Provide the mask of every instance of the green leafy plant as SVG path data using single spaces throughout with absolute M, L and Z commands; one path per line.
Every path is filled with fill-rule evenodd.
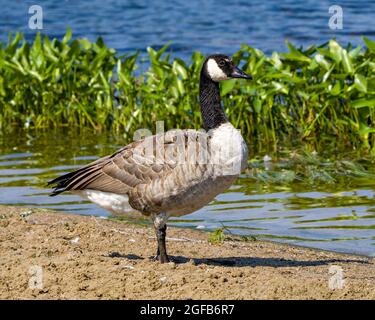
M 158 51 L 147 47 L 147 57 L 141 59 L 138 52 L 119 55 L 99 38 L 94 43 L 84 39 L 72 39 L 70 28 L 62 40 L 52 39 L 38 34 L 32 44 L 25 41 L 21 33 L 10 35 L 7 43 L 0 46 L 0 127 L 17 126 L 40 129 L 62 126 L 89 127 L 101 131 L 109 129 L 123 133 L 131 138 L 134 131 L 139 128 L 153 129 L 157 120 L 165 120 L 165 130 L 173 128 L 201 127 L 198 98 L 200 69 L 205 56 L 195 51 L 189 64 L 178 58 L 172 59 L 168 44 Z M 328 139 L 375 154 L 375 129 L 373 125 L 375 113 L 375 42 L 363 36 L 365 47 L 342 46 L 334 40 L 317 46 L 298 48 L 287 42 L 288 53 L 277 53 L 267 56 L 260 50 L 244 45 L 234 55 L 233 59 L 254 77 L 253 81 L 229 81 L 221 85 L 224 107 L 231 122 L 241 130 L 245 138 L 257 148 L 287 141 L 314 143 L 318 140 Z
M 223 227 L 221 228 L 215 229 L 214 231 L 210 232 L 208 238 L 208 242 L 212 244 L 219 244 L 223 243 L 225 239 L 225 235 L 224 232 L 225 228 Z

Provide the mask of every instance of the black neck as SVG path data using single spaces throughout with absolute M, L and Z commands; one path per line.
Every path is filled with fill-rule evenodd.
M 200 105 L 204 128 L 207 131 L 218 127 L 222 124 L 228 122 L 228 120 L 221 106 L 219 83 L 212 81 L 210 77 L 202 69 L 200 80 Z

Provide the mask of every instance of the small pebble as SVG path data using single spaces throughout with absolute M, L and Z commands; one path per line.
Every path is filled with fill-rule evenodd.
M 123 265 L 125 266 L 121 266 L 122 268 L 127 269 L 135 269 L 133 266 L 129 265 Z
M 80 237 L 75 237 L 74 239 L 70 240 L 70 243 L 74 244 L 78 244 L 80 239 Z

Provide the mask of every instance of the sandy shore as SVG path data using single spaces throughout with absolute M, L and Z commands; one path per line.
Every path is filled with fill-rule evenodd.
M 281 299 L 375 299 L 375 260 L 364 257 L 344 255 L 263 241 L 244 242 L 231 240 L 219 245 L 209 245 L 207 233 L 187 229 L 169 228 L 167 245 L 174 262 L 162 265 L 149 259 L 155 252 L 154 230 L 148 227 L 97 218 L 56 213 L 51 211 L 0 206 L 0 299 L 7 299 Z M 344 282 L 333 280 L 340 276 L 341 269 Z

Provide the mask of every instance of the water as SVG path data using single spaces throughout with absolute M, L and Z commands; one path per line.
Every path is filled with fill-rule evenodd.
M 174 55 L 185 59 L 189 58 L 193 51 L 198 50 L 206 54 L 218 52 L 230 54 L 238 50 L 242 42 L 270 53 L 274 51 L 285 51 L 285 39 L 297 44 L 307 45 L 322 43 L 334 37 L 344 43 L 351 42 L 362 45 L 361 36 L 375 37 L 375 21 L 372 14 L 375 10 L 375 2 L 371 0 L 343 0 L 338 3 L 343 9 L 343 30 L 332 30 L 327 26 L 331 14 L 327 11 L 334 2 L 327 0 L 316 1 L 312 0 L 287 0 L 283 1 L 273 0 L 266 1 L 260 0 L 219 0 L 189 1 L 182 0 L 168 1 L 157 0 L 153 1 L 139 0 L 124 1 L 116 0 L 86 0 L 44 1 L 18 0 L 14 1 L 0 0 L 2 11 L 2 18 L 0 24 L 0 39 L 6 40 L 9 32 L 23 31 L 29 40 L 33 39 L 37 31 L 28 29 L 29 7 L 37 3 L 43 7 L 43 33 L 53 37 L 61 38 L 64 34 L 67 26 L 71 27 L 75 37 L 85 37 L 93 40 L 102 35 L 107 44 L 123 53 L 138 49 L 144 52 L 148 46 L 159 47 L 171 41 Z
M 229 191 L 220 195 L 210 204 L 196 212 L 173 220 L 173 225 L 210 230 L 225 226 L 228 232 L 241 235 L 253 235 L 261 238 L 337 251 L 375 256 L 375 185 L 371 179 L 350 179 L 349 182 L 311 186 L 305 183 L 296 183 L 285 185 L 265 184 L 243 175 Z M 77 132 L 71 128 L 40 133 L 17 131 L 0 136 L 0 204 L 8 204 L 29 207 L 41 207 L 58 210 L 70 213 L 103 216 L 107 217 L 108 213 L 100 208 L 71 194 L 63 194 L 57 197 L 48 197 L 50 190 L 45 186 L 48 180 L 66 172 L 73 170 L 97 158 L 111 153 L 128 142 L 120 136 L 111 136 L 103 134 L 94 135 L 89 132 Z M 375 165 L 370 165 L 368 169 L 375 172 Z

